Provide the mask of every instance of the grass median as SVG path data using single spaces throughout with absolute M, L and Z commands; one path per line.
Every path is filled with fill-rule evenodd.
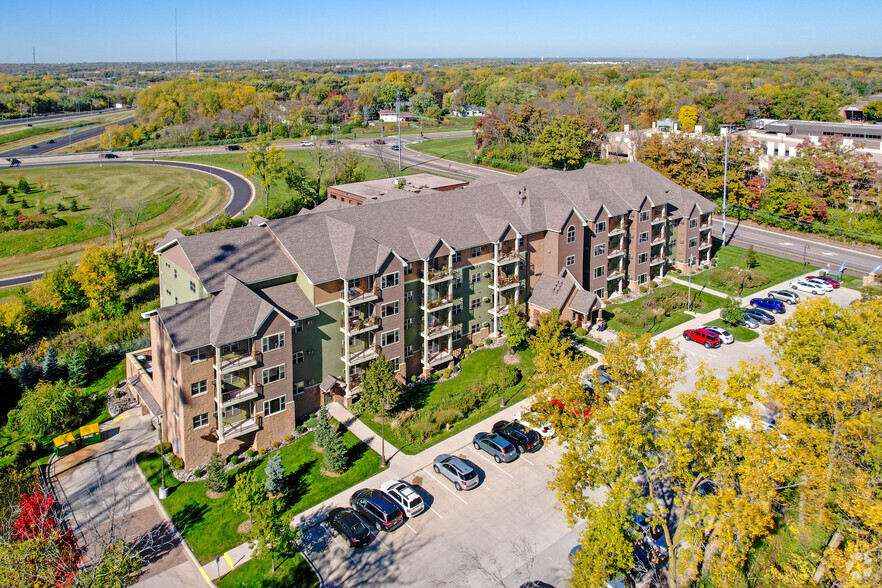
M 473 136 L 436 139 L 427 140 L 419 143 L 414 143 L 408 144 L 408 148 L 425 154 L 460 163 L 472 164 L 472 160 L 468 152 L 475 148 L 475 140 Z
M 640 298 L 624 303 L 607 305 L 603 311 L 603 317 L 611 329 L 618 331 L 626 331 L 637 334 L 648 333 L 657 334 L 693 319 L 694 315 L 686 312 L 687 304 L 691 304 L 691 311 L 695 314 L 705 314 L 723 307 L 725 303 L 724 299 L 702 291 L 694 283 L 692 288 L 678 284 L 659 286 Z
M 752 329 L 742 326 L 734 326 L 727 323 L 721 319 L 717 319 L 707 323 L 706 326 L 714 326 L 723 328 L 733 336 L 736 342 L 746 342 L 754 340 L 759 337 L 759 333 L 757 329 Z
M 707 287 L 732 296 L 749 296 L 769 286 L 782 283 L 804 274 L 818 269 L 817 267 L 759 252 L 754 252 L 755 263 L 747 270 L 748 249 L 734 246 L 718 247 L 719 243 L 716 239 L 714 245 L 715 250 L 714 257 L 718 266 L 692 276 L 692 284 Z M 685 275 L 680 279 L 688 279 Z M 738 288 L 743 288 L 740 293 Z

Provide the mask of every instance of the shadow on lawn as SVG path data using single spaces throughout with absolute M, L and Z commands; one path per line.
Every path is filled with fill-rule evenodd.
M 288 505 L 293 505 L 300 501 L 306 494 L 309 490 L 307 480 L 318 459 L 314 459 L 303 463 L 286 477 L 286 488 L 285 499 Z
M 316 576 L 305 559 L 300 557 L 296 565 L 281 576 L 265 579 L 258 585 L 262 588 L 276 588 L 309 587 L 318 585 Z M 276 560 L 276 566 L 277 568 L 289 559 L 287 557 L 283 560 Z
M 183 533 L 185 529 L 202 521 L 206 512 L 208 511 L 208 506 L 204 504 L 198 504 L 194 502 L 189 502 L 179 511 L 172 516 L 172 524 Z
M 359 442 L 347 450 L 347 465 L 350 466 L 352 465 L 367 452 L 369 448 L 368 445 L 362 442 Z
M 402 394 L 392 412 L 404 410 L 410 407 L 416 410 L 420 410 L 421 408 L 425 407 L 429 399 L 434 388 L 434 384 L 416 386 L 406 393 Z

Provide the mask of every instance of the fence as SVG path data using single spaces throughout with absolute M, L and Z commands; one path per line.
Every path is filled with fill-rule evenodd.
M 142 337 L 126 341 L 110 345 L 103 348 L 106 353 L 110 353 L 122 355 L 136 350 L 145 348 L 150 346 L 150 336 L 144 336 Z

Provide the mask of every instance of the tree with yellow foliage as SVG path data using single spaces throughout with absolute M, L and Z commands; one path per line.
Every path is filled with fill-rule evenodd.
M 678 118 L 681 128 L 685 132 L 693 132 L 698 120 L 698 112 L 695 106 L 684 105 L 680 108 Z
M 263 134 L 245 145 L 246 161 L 249 165 L 247 174 L 259 177 L 264 191 L 265 199 L 265 215 L 269 209 L 268 197 L 270 188 L 276 181 L 282 178 L 285 171 L 285 162 L 284 153 L 282 149 L 272 144 L 269 134 Z

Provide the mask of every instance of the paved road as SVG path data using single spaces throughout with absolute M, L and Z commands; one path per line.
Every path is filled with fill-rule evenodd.
M 98 115 L 103 114 L 118 113 L 127 109 L 122 109 L 111 108 L 107 109 L 90 111 L 84 111 L 73 113 L 56 114 L 30 117 L 9 119 L 5 120 L 0 120 L 0 127 L 5 126 L 10 126 L 26 124 L 36 125 L 42 123 L 65 119 L 73 119 Z
M 83 130 L 72 133 L 67 136 L 58 138 L 52 143 L 45 142 L 41 143 L 38 142 L 31 145 L 0 153 L 0 157 L 8 158 L 13 157 L 17 158 L 32 155 L 42 155 L 84 140 L 99 136 L 104 133 L 106 128 L 113 125 L 125 125 L 135 123 L 135 118 L 131 117 L 116 122 L 99 125 L 91 126 Z

